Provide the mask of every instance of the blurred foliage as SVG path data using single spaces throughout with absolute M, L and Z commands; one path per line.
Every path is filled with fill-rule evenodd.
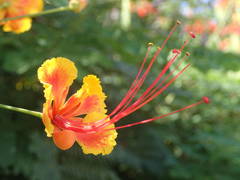
M 239 54 L 227 53 L 220 50 L 215 46 L 205 46 L 202 42 L 203 37 L 199 36 L 187 48 L 191 53 L 190 60 L 192 67 L 185 73 L 160 97 L 118 124 L 124 124 L 157 116 L 162 113 L 167 113 L 192 103 L 206 95 L 210 97 L 212 102 L 210 105 L 202 105 L 197 107 L 154 122 L 136 127 L 119 130 L 118 145 L 110 156 L 102 156 L 84 155 L 78 145 L 67 151 L 61 151 L 56 148 L 51 139 L 46 137 L 43 126 L 40 120 L 29 116 L 3 110 L 0 110 L 0 179 L 29 179 L 33 180 L 86 179 L 112 180 L 129 179 L 237 179 L 240 175 L 239 169 L 240 163 L 240 129 L 239 122 L 240 96 L 238 91 L 240 87 L 240 71 Z M 181 7 L 187 4 L 192 8 L 200 8 L 203 15 L 209 17 L 214 16 L 207 1 L 184 0 L 152 1 L 159 4 L 160 14 L 167 19 L 157 19 L 158 15 L 151 14 L 143 18 L 137 16 L 137 14 L 132 14 L 130 27 L 126 30 L 121 30 L 120 19 L 120 1 L 100 0 L 91 0 L 87 8 L 79 14 L 68 12 L 39 17 L 34 20 L 33 28 L 30 32 L 19 35 L 1 32 L 0 49 L 1 53 L 0 68 L 0 103 L 41 111 L 44 100 L 41 86 L 37 79 L 36 73 L 37 69 L 45 59 L 60 56 L 66 57 L 74 61 L 77 66 L 79 73 L 71 92 L 76 91 L 81 85 L 82 77 L 88 74 L 97 74 L 101 79 L 104 90 L 108 96 L 107 103 L 110 111 L 118 104 L 129 86 L 146 51 L 146 44 L 151 41 L 158 45 L 165 39 L 171 25 L 175 23 L 175 17 L 183 19 L 183 24 L 192 23 L 181 11 Z M 159 57 L 158 62 L 151 75 L 156 75 L 165 63 L 170 50 L 181 45 L 186 38 L 181 27 L 173 36 L 165 49 Z M 61 6 L 67 1 L 47 0 L 48 7 Z

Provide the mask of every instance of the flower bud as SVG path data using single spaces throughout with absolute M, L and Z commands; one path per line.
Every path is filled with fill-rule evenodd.
M 69 0 L 69 7 L 73 9 L 73 11 L 78 12 L 82 11 L 87 5 L 88 4 L 88 0 Z

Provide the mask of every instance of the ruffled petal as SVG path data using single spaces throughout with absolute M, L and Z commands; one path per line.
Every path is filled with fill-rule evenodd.
M 76 136 L 74 132 L 69 130 L 58 130 L 54 132 L 53 137 L 54 142 L 57 147 L 63 150 L 66 150 L 72 147 L 75 142 L 76 138 Z
M 100 82 L 100 80 L 94 75 L 87 75 L 89 76 L 85 76 L 83 80 L 83 84 L 80 90 L 78 90 L 75 94 L 71 96 L 62 109 L 59 113 L 64 115 L 68 117 L 91 113 L 92 112 L 97 112 L 106 113 L 106 106 L 104 102 L 106 98 L 106 96 L 103 92 Z
M 51 137 L 54 131 L 54 126 L 51 121 L 52 117 L 51 118 L 52 110 L 51 105 L 51 101 L 46 101 L 48 102 L 44 103 L 43 108 L 43 113 L 42 120 L 45 127 L 45 132 L 46 132 L 48 137 Z
M 106 155 L 112 152 L 113 149 L 116 144 L 116 142 L 115 140 L 117 136 L 117 134 L 116 130 L 110 130 L 106 131 L 103 131 L 92 134 L 84 134 L 78 133 L 77 136 L 77 141 L 82 148 L 83 152 L 86 154 L 92 154 L 97 155 L 99 154 Z M 106 116 L 105 114 L 101 113 L 94 112 L 94 113 L 87 114 L 83 121 L 84 122 L 94 122 L 98 120 L 104 119 Z M 111 126 L 106 127 L 106 129 L 110 128 L 114 128 L 114 125 L 109 125 Z M 108 121 L 109 121 L 109 119 L 105 120 Z
M 42 11 L 43 7 L 43 0 L 33 0 L 35 1 L 29 0 L 18 0 L 17 1 L 13 1 L 9 2 L 11 3 L 9 7 L 5 8 L 5 18 L 13 17 L 18 16 L 35 13 L 38 13 Z M 31 29 L 32 21 L 32 19 L 30 18 L 21 18 L 23 19 L 19 19 L 5 22 L 3 27 L 3 31 L 7 32 L 11 32 L 18 33 L 16 34 L 22 33 Z M 1 17 L 1 12 L 0 15 Z
M 3 27 L 3 31 L 7 32 L 11 32 L 18 33 L 16 34 L 22 33 L 31 29 L 31 25 L 32 21 L 31 18 L 21 18 L 23 19 L 9 21 L 5 23 Z
M 45 61 L 42 65 L 38 70 L 38 78 L 43 85 L 44 85 L 45 91 L 44 91 L 46 99 L 51 98 L 55 101 L 54 102 L 55 110 L 58 110 L 64 103 L 69 87 L 72 83 L 75 78 L 76 80 L 77 74 L 77 70 L 73 62 L 65 58 L 59 57 L 57 58 L 53 58 Z

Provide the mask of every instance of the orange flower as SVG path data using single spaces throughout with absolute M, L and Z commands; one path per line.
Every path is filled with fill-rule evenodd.
M 66 100 L 69 88 L 73 81 L 77 76 L 77 70 L 73 62 L 65 58 L 59 57 L 46 60 L 38 70 L 38 77 L 44 88 L 45 88 L 44 93 L 46 100 L 45 104 L 43 106 L 43 117 L 42 119 L 45 126 L 45 131 L 49 137 L 53 136 L 53 139 L 56 146 L 63 150 L 69 149 L 76 141 L 82 148 L 84 153 L 89 154 L 100 154 L 105 155 L 111 153 L 116 143 L 117 134 L 116 129 L 134 126 L 135 125 L 146 123 L 156 120 L 203 103 L 209 103 L 209 99 L 207 97 L 203 97 L 199 102 L 187 106 L 173 112 L 156 117 L 141 121 L 121 126 L 115 127 L 115 123 L 132 113 L 151 101 L 159 95 L 171 85 L 191 64 L 187 64 L 184 68 L 180 68 L 182 63 L 191 54 L 187 53 L 179 62 L 174 70 L 170 72 L 170 68 L 189 41 L 187 39 L 180 49 L 173 49 L 173 56 L 168 62 L 153 82 L 139 98 L 134 101 L 134 98 L 142 86 L 157 57 L 175 29 L 177 25 L 176 24 L 165 41 L 162 46 L 158 48 L 155 54 L 144 71 L 147 62 L 147 57 L 152 46 L 152 43 L 149 44 L 148 50 L 136 78 L 126 95 L 115 109 L 107 115 L 107 112 L 105 103 L 106 95 L 103 93 L 100 81 L 95 75 L 89 75 L 83 78 L 83 84 L 80 90 L 79 90 L 69 98 Z M 195 38 L 195 35 L 191 33 L 191 38 Z
M 214 22 L 210 21 L 205 22 L 202 20 L 197 20 L 192 23 L 194 24 L 187 25 L 185 26 L 185 30 L 188 32 L 194 32 L 194 33 L 199 35 L 205 33 L 212 33 L 214 32 L 216 28 L 216 24 Z
M 7 7 L 0 9 L 0 20 L 6 18 L 14 17 L 16 16 L 20 16 L 28 14 L 38 13 L 38 12 L 42 11 L 43 7 L 43 0 L 0 0 L 0 4 L 6 3 L 10 3 L 9 4 Z M 13 32 L 18 34 L 21 33 L 25 32 L 31 29 L 31 27 L 32 19 L 28 17 L 24 18 L 18 19 L 17 20 L 13 20 L 1 23 L 3 26 L 3 31 L 8 32 Z
M 146 0 L 142 0 L 135 3 L 132 3 L 132 11 L 137 13 L 137 15 L 141 18 L 143 18 L 151 14 L 155 14 L 157 11 L 158 10 L 154 7 L 153 3 Z
M 55 143 L 59 148 L 64 150 L 70 148 L 76 140 L 81 145 L 84 153 L 101 154 L 109 154 L 116 144 L 115 139 L 117 136 L 116 130 L 93 132 L 91 125 L 96 123 L 95 121 L 105 118 L 105 122 L 109 121 L 106 114 L 106 106 L 104 102 L 106 97 L 102 90 L 99 79 L 93 75 L 89 75 L 84 78 L 82 88 L 79 90 L 66 101 L 66 98 L 69 88 L 73 81 L 77 76 L 77 70 L 73 62 L 65 58 L 58 57 L 47 60 L 38 70 L 38 77 L 45 89 L 44 91 L 46 102 L 43 107 L 43 122 L 46 128 L 47 135 L 51 137 L 52 136 Z M 67 124 L 60 124 L 67 120 L 71 124 L 80 127 L 80 131 L 69 130 Z M 110 125 L 104 128 L 114 128 L 114 125 Z M 77 117 L 81 115 L 85 115 L 85 117 Z

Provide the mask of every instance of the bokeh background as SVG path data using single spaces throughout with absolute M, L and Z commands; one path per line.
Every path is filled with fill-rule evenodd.
M 34 19 L 32 31 L 18 35 L 1 32 L 0 47 L 0 103 L 40 111 L 44 102 L 43 89 L 37 79 L 36 71 L 45 59 L 61 56 L 66 57 L 74 61 L 78 69 L 78 77 L 71 89 L 71 93 L 76 91 L 81 85 L 83 76 L 90 74 L 95 74 L 100 77 L 104 90 L 108 97 L 106 102 L 109 110 L 113 109 L 120 101 L 132 81 L 140 63 L 144 57 L 147 43 L 152 42 L 157 45 L 161 44 L 178 18 L 183 22 L 159 57 L 147 83 L 158 73 L 166 62 L 171 49 L 180 46 L 187 37 L 190 30 L 199 35 L 185 49 L 191 53 L 190 60 L 192 67 L 185 73 L 166 91 L 158 98 L 117 125 L 146 119 L 161 114 L 170 112 L 197 101 L 203 96 L 210 96 L 212 103 L 208 105 L 202 105 L 148 124 L 120 130 L 117 140 L 118 144 L 112 153 L 107 156 L 84 155 L 77 144 L 69 150 L 63 151 L 56 148 L 51 139 L 46 137 L 41 120 L 27 115 L 0 109 L 0 179 L 53 180 L 67 179 L 100 180 L 165 179 L 205 179 L 234 180 L 240 178 L 240 93 L 240 2 L 236 0 L 154 0 L 150 1 L 138 0 L 89 0 L 87 7 L 78 14 L 71 12 L 58 13 L 39 17 Z M 45 9 L 67 5 L 67 0 L 47 0 Z

